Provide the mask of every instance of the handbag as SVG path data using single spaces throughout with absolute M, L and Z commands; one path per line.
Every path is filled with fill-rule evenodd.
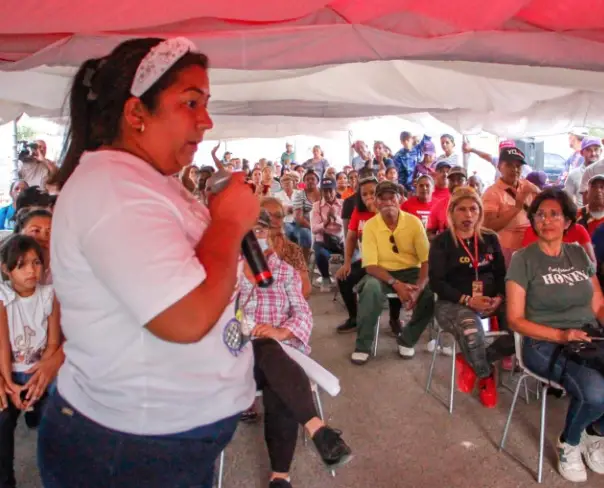
M 344 254 L 344 244 L 342 239 L 337 236 L 323 232 L 323 244 L 326 250 L 333 254 Z
M 604 376 L 604 340 L 596 340 L 599 339 L 604 339 L 604 331 L 601 327 L 591 324 L 586 324 L 582 329 L 591 337 L 597 339 L 592 342 L 573 342 L 559 345 L 550 360 L 549 369 L 549 379 L 551 380 L 555 365 L 559 357 L 563 357 L 565 360 L 560 378 L 561 383 L 566 371 L 568 360 L 575 363 L 597 371 Z

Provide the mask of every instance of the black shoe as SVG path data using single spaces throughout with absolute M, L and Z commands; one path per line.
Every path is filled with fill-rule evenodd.
M 399 319 L 391 319 L 389 320 L 389 324 L 392 332 L 395 337 L 397 337 L 402 331 L 402 327 Z
M 40 423 L 40 416 L 38 412 L 32 411 L 26 411 L 24 415 L 26 424 L 29 429 L 35 429 L 39 427 Z
M 349 462 L 352 458 L 352 453 L 350 449 L 341 437 L 341 431 L 336 430 L 324 425 L 313 436 L 312 440 L 318 452 L 326 466 L 332 469 L 343 465 Z
M 281 478 L 279 478 L 272 480 L 269 484 L 269 488 L 292 488 L 292 486 L 290 482 L 286 480 Z
M 240 417 L 240 421 L 247 424 L 254 424 L 260 422 L 260 415 L 256 408 L 255 402 L 250 408 L 242 413 Z
M 337 333 L 342 334 L 353 332 L 357 330 L 357 326 L 356 322 L 350 319 L 347 319 L 345 323 L 337 327 Z

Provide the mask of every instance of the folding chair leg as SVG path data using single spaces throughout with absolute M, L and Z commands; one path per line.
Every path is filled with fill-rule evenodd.
M 372 352 L 373 357 L 377 357 L 378 343 L 379 338 L 380 322 L 380 317 L 378 317 L 377 322 L 375 329 L 374 339 L 373 343 Z
M 313 393 L 315 398 L 315 401 L 319 415 L 321 419 L 321 420 L 325 421 L 323 409 L 319 391 L 317 390 L 319 389 L 315 389 Z
M 220 455 L 219 460 L 219 467 L 217 481 L 217 488 L 222 488 L 223 486 L 224 467 L 225 461 L 225 454 L 224 450 L 223 450 Z
M 426 388 L 426 392 L 427 394 L 430 390 L 435 364 L 436 359 L 438 351 L 438 347 L 441 334 L 441 329 L 439 328 L 437 332 L 435 343 L 434 351 L 432 353 L 432 358 L 427 381 Z
M 499 447 L 500 451 L 504 449 L 505 444 L 508 432 L 516 404 L 522 384 L 528 377 L 528 374 L 523 374 L 518 381 L 514 394 L 512 404 L 508 416 Z
M 548 386 L 544 384 L 542 391 L 541 421 L 540 422 L 540 435 L 539 456 L 539 460 L 537 476 L 537 482 L 540 483 L 542 482 L 543 467 L 544 449 L 545 435 L 546 413 L 547 397 Z
M 451 374 L 450 389 L 449 408 L 449 412 L 451 415 L 453 411 L 454 401 L 455 388 L 456 372 L 456 341 L 453 336 L 452 355 L 452 361 Z M 435 350 L 435 353 L 438 348 L 438 341 L 437 343 L 437 347 Z

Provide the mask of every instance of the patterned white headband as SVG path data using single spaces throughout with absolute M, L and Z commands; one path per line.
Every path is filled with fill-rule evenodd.
M 157 82 L 158 79 L 165 73 L 180 59 L 188 52 L 196 52 L 197 49 L 194 43 L 188 39 L 183 37 L 178 37 L 165 40 L 154 47 L 149 51 L 138 66 L 130 91 L 133 96 L 140 97 Z

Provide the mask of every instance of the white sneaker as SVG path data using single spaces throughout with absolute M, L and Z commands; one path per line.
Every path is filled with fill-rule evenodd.
M 404 359 L 411 359 L 414 357 L 415 353 L 415 349 L 399 345 L 398 346 L 398 351 L 400 356 Z
M 581 441 L 581 449 L 585 462 L 590 469 L 596 473 L 600 474 L 604 474 L 604 437 L 590 435 L 584 432 Z
M 438 352 L 443 355 L 450 357 L 454 354 L 453 353 L 452 347 L 448 346 L 442 347 L 443 346 L 438 346 Z M 436 346 L 436 340 L 434 339 L 425 344 L 425 350 L 430 353 L 433 353 Z
M 351 358 L 351 362 L 358 365 L 362 365 L 366 363 L 368 361 L 369 357 L 369 353 L 357 351 L 356 351 L 352 353 Z
M 557 443 L 558 459 L 558 470 L 561 476 L 567 480 L 573 482 L 583 482 L 587 481 L 587 472 L 581 456 L 582 445 L 572 446 L 566 443 L 562 443 L 559 438 Z

